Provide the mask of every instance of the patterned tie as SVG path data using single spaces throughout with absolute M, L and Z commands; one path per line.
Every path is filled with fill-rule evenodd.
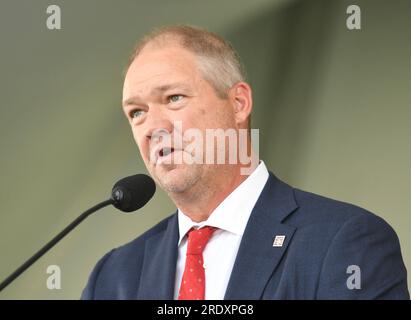
M 188 243 L 186 257 L 185 268 L 180 287 L 178 300 L 205 300 L 205 274 L 203 257 L 202 253 L 216 228 L 207 226 L 200 229 L 191 229 L 188 233 Z

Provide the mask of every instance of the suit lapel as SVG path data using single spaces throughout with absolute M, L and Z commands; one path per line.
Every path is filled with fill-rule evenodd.
M 279 180 L 270 172 L 270 176 L 252 212 L 243 236 L 231 276 L 226 290 L 225 299 L 260 299 L 267 283 L 275 270 L 287 248 L 296 229 L 281 222 L 297 208 L 292 188 Z M 273 243 L 276 236 L 285 236 L 284 241 L 281 246 L 274 247 Z
M 141 274 L 138 292 L 137 299 L 154 299 L 158 300 L 167 299 L 173 299 L 174 293 L 175 276 L 178 248 L 179 231 L 178 230 L 178 219 L 176 213 L 168 222 L 167 228 L 164 231 L 154 235 L 146 241 L 144 257 L 144 261 Z

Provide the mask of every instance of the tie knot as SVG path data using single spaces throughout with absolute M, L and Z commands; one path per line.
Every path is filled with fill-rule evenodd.
M 188 233 L 188 240 L 187 255 L 191 254 L 192 255 L 199 254 L 203 254 L 202 253 L 206 246 L 213 233 L 217 228 L 208 226 L 207 226 L 200 229 L 196 229 L 192 228 Z

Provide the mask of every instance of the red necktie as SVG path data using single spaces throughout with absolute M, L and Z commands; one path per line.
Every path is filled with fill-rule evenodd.
M 205 271 L 203 266 L 204 262 L 202 253 L 216 228 L 207 226 L 200 229 L 191 229 L 188 233 L 188 241 L 185 266 L 184 272 L 181 283 L 178 300 L 205 300 Z

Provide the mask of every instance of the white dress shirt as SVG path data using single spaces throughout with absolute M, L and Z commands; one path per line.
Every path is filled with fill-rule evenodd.
M 179 209 L 178 210 L 179 235 L 178 254 L 175 283 L 174 299 L 178 299 L 178 295 L 186 261 L 187 239 L 186 234 L 193 227 L 213 226 L 218 228 L 209 241 L 203 253 L 204 266 L 205 270 L 205 299 L 210 300 L 222 300 L 224 297 L 243 234 L 252 211 L 268 179 L 269 175 L 268 171 L 263 161 L 261 161 L 255 170 L 228 196 L 218 206 L 211 214 L 208 219 L 199 223 L 194 222 Z

